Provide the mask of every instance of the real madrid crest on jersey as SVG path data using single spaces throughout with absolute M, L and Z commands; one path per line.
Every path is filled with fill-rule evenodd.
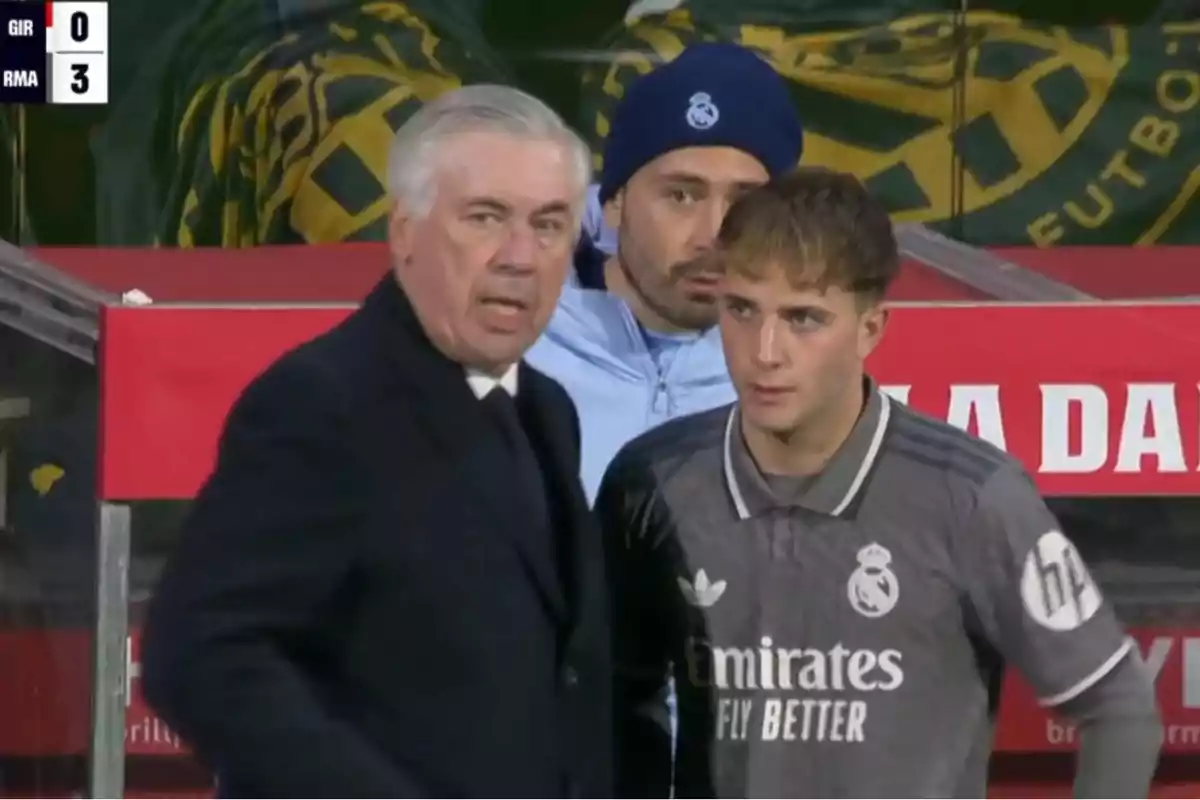
M 896 575 L 889 567 L 891 555 L 887 549 L 875 542 L 858 550 L 857 559 L 860 565 L 851 573 L 847 586 L 847 590 L 849 601 L 854 610 L 866 617 L 875 618 L 884 616 L 894 608 L 898 600 L 899 586 Z
M 698 130 L 706 130 L 713 127 L 719 120 L 720 116 L 719 110 L 709 94 L 703 92 L 699 92 L 692 95 L 689 100 L 689 106 L 686 113 L 686 118 L 689 125 Z

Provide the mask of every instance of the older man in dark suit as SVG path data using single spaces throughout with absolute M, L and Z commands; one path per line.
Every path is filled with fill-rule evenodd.
M 579 481 L 579 428 L 574 408 L 559 385 L 520 362 L 555 308 L 578 231 L 591 160 L 586 147 L 542 102 L 511 88 L 476 85 L 450 93 L 420 110 L 396 135 L 391 154 L 390 246 L 394 268 L 346 323 L 284 356 L 249 386 L 229 415 L 214 473 L 200 494 L 148 616 L 143 683 L 150 702 L 221 778 L 222 792 L 235 797 L 611 797 L 610 662 L 599 543 Z

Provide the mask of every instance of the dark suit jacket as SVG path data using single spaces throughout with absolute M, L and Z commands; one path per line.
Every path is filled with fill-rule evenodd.
M 519 520 L 522 504 L 499 427 L 485 416 L 460 367 L 439 354 L 427 340 L 402 292 L 389 277 L 342 325 L 281 358 L 246 390 L 229 415 L 214 472 L 200 494 L 149 613 L 144 642 L 144 690 L 150 702 L 219 776 L 226 796 L 356 797 L 611 797 L 610 657 L 599 537 L 579 482 L 579 427 L 574 407 L 559 384 L 522 364 L 517 395 L 523 418 L 535 420 L 533 439 L 554 490 L 561 566 L 538 556 Z

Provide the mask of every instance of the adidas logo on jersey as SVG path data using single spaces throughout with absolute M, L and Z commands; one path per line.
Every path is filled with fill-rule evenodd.
M 694 581 L 690 582 L 684 576 L 676 579 L 686 601 L 692 606 L 702 608 L 708 608 L 714 605 L 721 597 L 725 591 L 727 585 L 725 580 L 719 580 L 711 583 L 704 569 L 696 571 Z
M 722 689 L 826 691 L 855 691 L 860 692 L 893 691 L 904 682 L 901 652 L 895 649 L 876 651 L 868 649 L 852 650 L 839 643 L 829 649 L 777 647 L 771 637 L 763 636 L 759 648 L 720 647 L 698 638 L 688 639 L 686 655 L 689 678 L 695 686 Z

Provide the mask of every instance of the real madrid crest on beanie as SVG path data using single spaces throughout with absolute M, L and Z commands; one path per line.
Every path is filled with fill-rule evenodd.
M 688 147 L 725 146 L 739 149 L 757 158 L 772 176 L 795 166 L 801 156 L 803 137 L 800 121 L 785 82 L 767 62 L 752 51 L 732 43 L 705 43 L 689 45 L 677 58 L 635 81 L 617 107 L 605 146 L 599 198 L 602 203 L 609 201 L 639 168 L 667 152 Z

